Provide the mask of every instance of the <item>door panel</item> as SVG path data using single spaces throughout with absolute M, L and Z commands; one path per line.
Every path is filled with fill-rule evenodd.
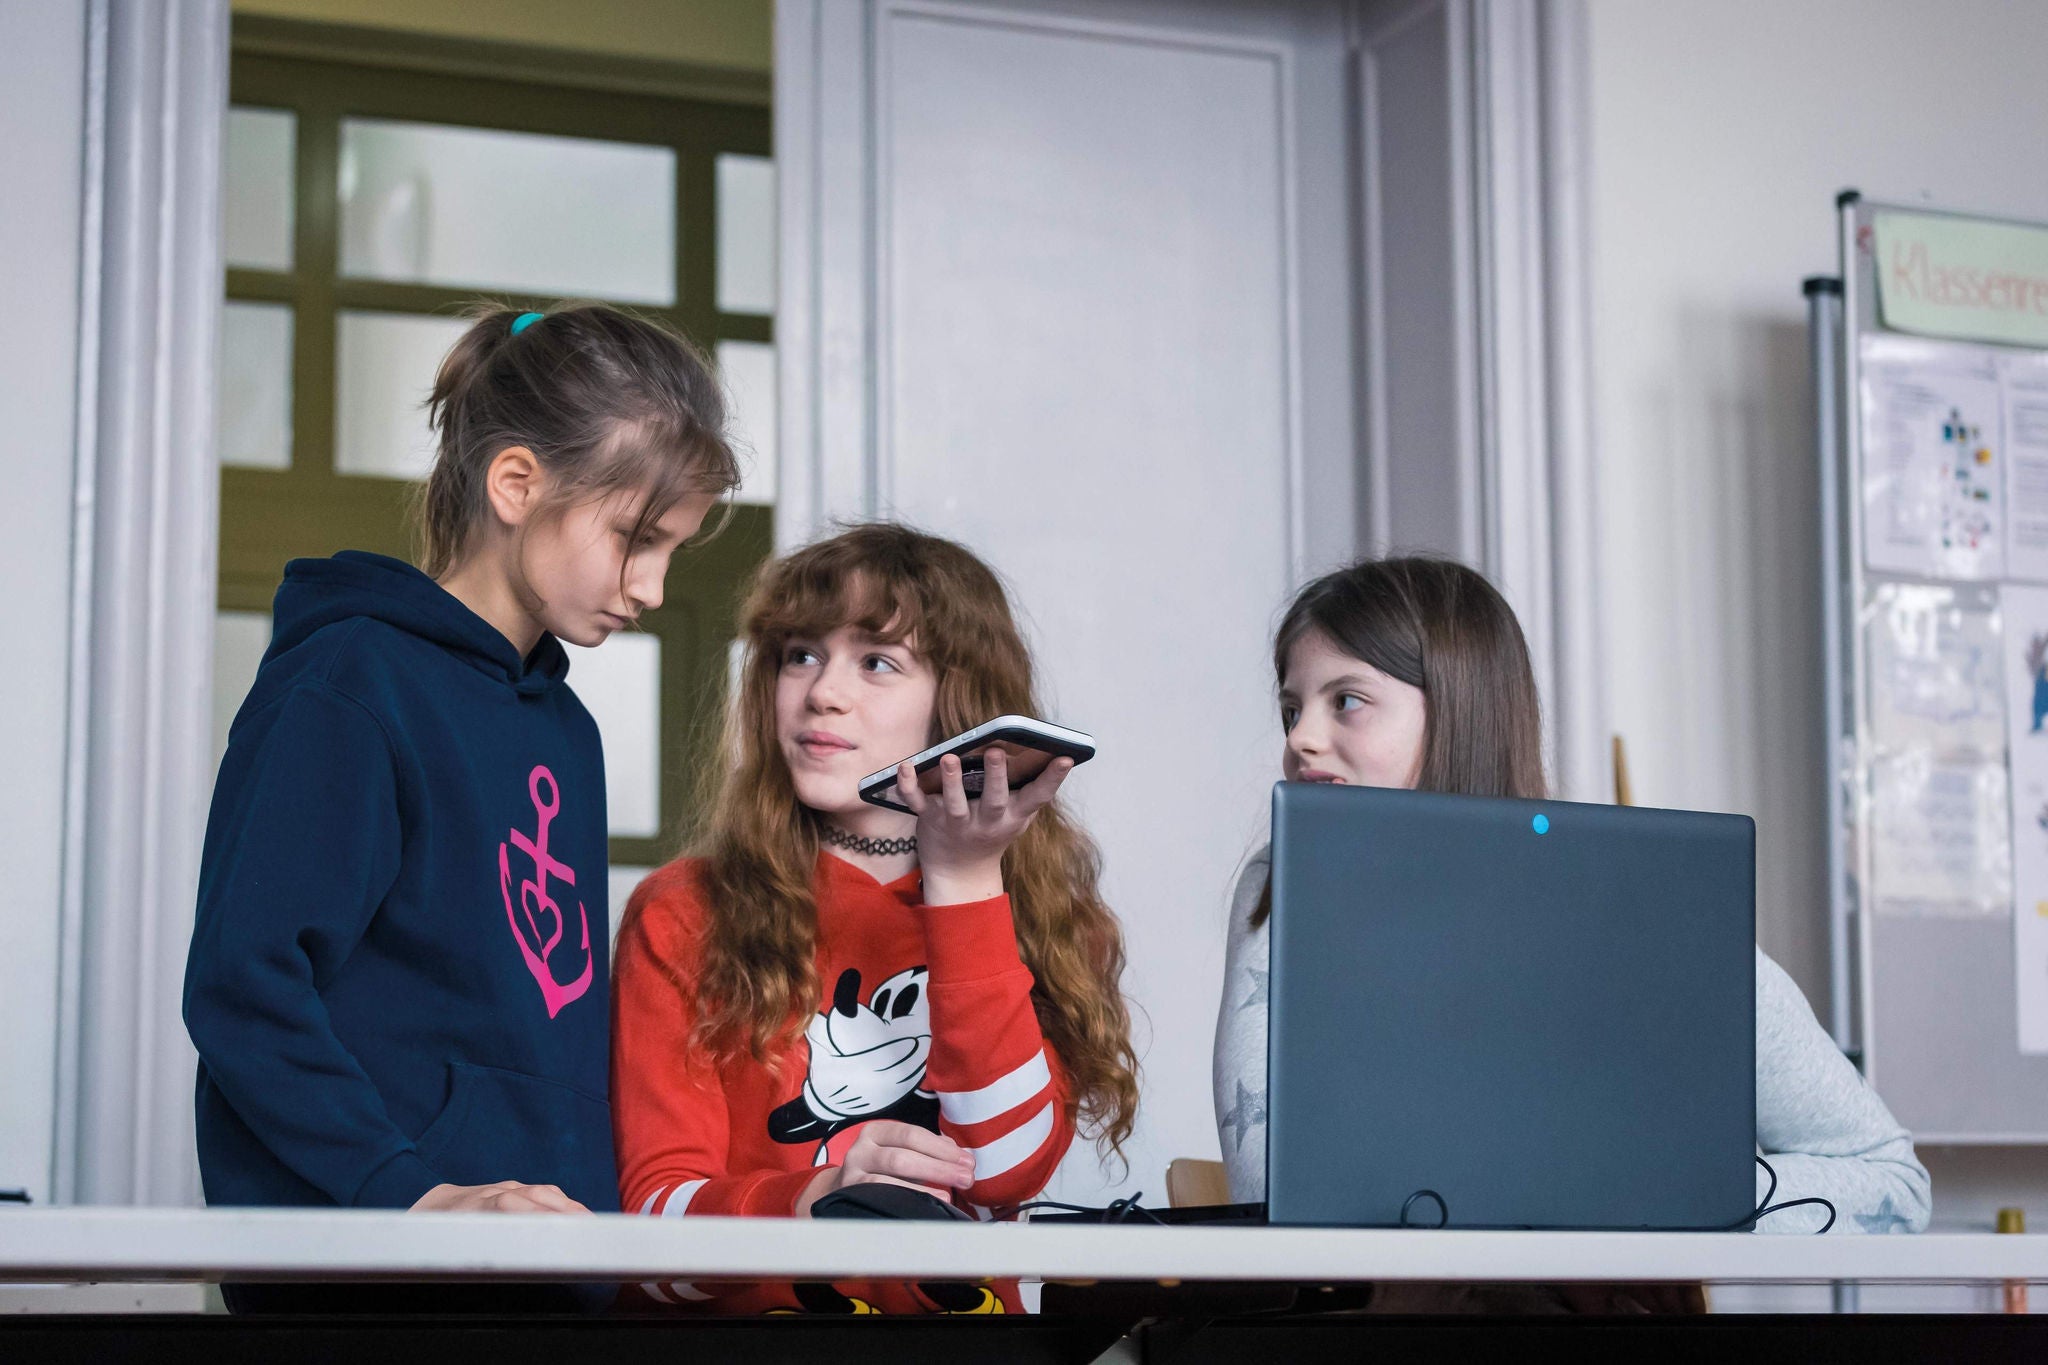
M 842 5 L 782 5 L 778 163 L 783 179 L 781 523 L 787 542 L 810 538 L 833 516 L 890 514 L 968 543 L 1008 579 L 1027 622 L 1053 715 L 1096 735 L 1102 756 L 1075 775 L 1070 798 L 1105 852 L 1105 891 L 1125 925 L 1145 1098 L 1126 1173 L 1077 1148 L 1050 1193 L 1097 1203 L 1111 1191 L 1160 1191 L 1167 1160 L 1217 1151 L 1209 1079 L 1230 885 L 1240 859 L 1260 842 L 1280 752 L 1269 659 L 1272 619 L 1301 576 L 1355 554 L 1361 517 L 1354 491 L 1344 7 L 1331 4 L 931 4 L 875 0 L 856 25 Z M 865 178 L 844 160 L 853 148 L 870 160 Z

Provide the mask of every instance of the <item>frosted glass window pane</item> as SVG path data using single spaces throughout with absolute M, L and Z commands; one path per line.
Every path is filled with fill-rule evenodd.
M 610 835 L 625 837 L 650 837 L 659 833 L 660 723 L 660 642 L 657 636 L 625 632 L 613 636 L 601 647 L 590 649 L 565 644 L 572 661 L 568 681 L 597 723 L 603 745 Z
M 289 468 L 292 448 L 291 403 L 293 316 L 290 306 L 229 301 L 224 304 L 222 317 L 217 449 L 222 465 L 279 470 Z
M 717 307 L 723 312 L 772 315 L 776 304 L 776 188 L 774 162 L 768 158 L 728 154 L 717 157 L 715 189 L 716 199 Z
M 414 480 L 424 478 L 432 467 L 435 445 L 424 407 L 441 359 L 470 324 L 459 318 L 344 311 L 338 317 L 336 396 L 336 468 L 339 473 Z
M 653 869 L 635 866 L 631 867 L 610 866 L 608 870 L 608 892 L 610 919 L 609 932 L 614 945 L 631 895 L 638 885 Z
M 731 407 L 729 425 L 740 455 L 743 477 L 738 501 L 772 506 L 776 496 L 777 443 L 776 358 L 774 345 L 723 340 L 717 344 L 716 355 Z
M 340 260 L 344 276 L 549 295 L 591 297 L 663 305 L 675 302 L 676 154 L 667 148 L 584 139 L 376 120 L 343 120 L 340 172 Z
M 295 191 L 295 115 L 285 111 L 231 107 L 225 123 L 225 182 L 222 208 L 224 257 L 227 266 L 283 271 L 292 269 Z
M 216 773 L 227 746 L 228 734 L 234 718 L 252 686 L 271 637 L 271 617 L 266 613 L 219 611 L 216 617 L 212 717 L 214 764 Z

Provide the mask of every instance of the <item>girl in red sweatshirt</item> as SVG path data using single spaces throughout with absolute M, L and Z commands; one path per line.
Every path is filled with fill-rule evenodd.
M 1119 930 L 1097 890 L 1098 854 L 1053 799 L 1071 764 L 1062 760 L 1013 794 L 991 754 L 984 798 L 968 800 L 956 759 L 945 760 L 941 793 L 926 797 L 904 767 L 898 793 L 915 815 L 863 803 L 860 778 L 998 714 L 1037 713 L 1030 660 L 996 575 L 964 547 L 891 524 L 859 526 L 766 566 L 741 615 L 746 658 L 725 722 L 728 765 L 705 802 L 699 852 L 653 873 L 632 897 L 615 953 L 612 1099 L 624 1209 L 650 1215 L 806 1215 L 820 1197 L 847 1184 L 874 1180 L 921 1186 L 985 1217 L 1031 1199 L 1043 1188 L 1082 1127 L 1114 1149 L 1129 1133 L 1137 1101 Z M 1015 1311 L 1014 1289 L 866 1282 L 831 1285 L 648 1285 L 658 1301 L 714 1304 L 719 1311 Z

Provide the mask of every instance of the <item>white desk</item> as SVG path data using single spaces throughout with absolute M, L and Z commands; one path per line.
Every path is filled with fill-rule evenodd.
M 2048 1283 L 2048 1237 L 1953 1234 L 1803 1237 L 1742 1234 L 1553 1233 L 1053 1226 L 750 1219 L 211 1210 L 11 1209 L 0 1212 L 0 1281 L 210 1281 L 224 1279 L 418 1279 L 597 1280 L 898 1278 L 1341 1282 L 1386 1280 L 1816 1282 L 1993 1283 L 2010 1279 Z

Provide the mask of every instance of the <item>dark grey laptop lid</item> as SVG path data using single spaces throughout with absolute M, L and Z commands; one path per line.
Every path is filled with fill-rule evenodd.
M 1396 1224 L 1417 1190 L 1441 1194 L 1451 1227 L 1710 1228 L 1739 1224 L 1754 1208 L 1754 822 L 1741 816 L 1284 783 L 1274 793 L 1269 1050 L 1268 1203 L 1274 1224 L 1366 1226 Z M 1429 1198 L 1413 1202 L 1407 1221 L 1434 1226 L 1439 1209 Z

